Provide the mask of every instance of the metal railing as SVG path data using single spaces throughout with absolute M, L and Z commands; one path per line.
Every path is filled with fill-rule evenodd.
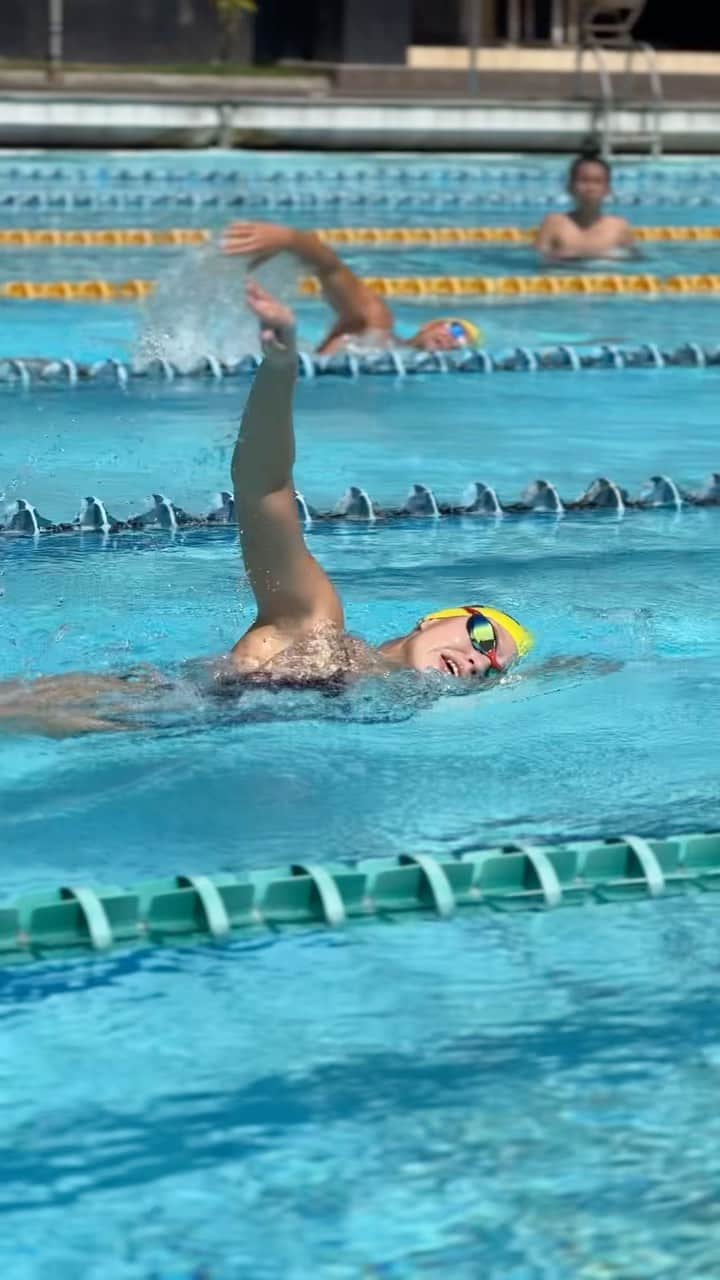
M 615 0 L 588 0 L 579 14 L 577 23 L 575 72 L 576 78 L 576 97 L 582 100 L 589 96 L 594 105 L 594 127 L 601 139 L 603 155 L 611 156 L 617 136 L 613 131 L 613 118 L 618 107 L 632 102 L 635 96 L 636 62 L 640 58 L 649 83 L 650 94 L 645 103 L 649 126 L 646 131 L 632 135 L 635 143 L 646 142 L 652 155 L 658 158 L 662 153 L 662 112 L 664 103 L 661 79 L 654 47 L 647 42 L 636 40 L 631 32 L 645 5 L 644 0 L 633 0 L 621 6 Z M 590 54 L 600 88 L 600 98 L 585 93 L 584 59 L 586 53 Z M 620 74 L 619 94 L 615 90 L 607 54 L 616 51 L 624 54 L 624 66 Z

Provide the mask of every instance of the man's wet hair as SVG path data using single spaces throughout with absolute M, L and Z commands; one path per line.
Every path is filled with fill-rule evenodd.
M 569 170 L 568 180 L 570 185 L 574 182 L 582 166 L 586 163 L 595 163 L 600 165 L 604 170 L 609 186 L 611 182 L 611 167 L 596 144 L 589 144 L 580 151 L 573 161 Z

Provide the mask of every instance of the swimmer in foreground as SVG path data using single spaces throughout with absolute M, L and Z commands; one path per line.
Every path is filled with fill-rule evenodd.
M 403 339 L 396 334 L 393 314 L 387 303 L 356 276 L 331 248 L 312 232 L 299 231 L 287 226 L 262 222 L 236 222 L 226 228 L 221 243 L 224 253 L 248 257 L 250 270 L 284 251 L 293 254 L 320 282 L 324 299 L 336 314 L 336 321 L 317 349 L 319 355 L 330 355 L 354 343 L 376 348 L 407 347 L 427 351 L 444 351 L 477 347 L 482 341 L 481 331 L 468 320 L 450 317 L 433 320 L 424 325 L 411 338 Z
M 187 664 L 189 681 L 200 679 L 206 692 L 231 692 L 233 685 L 316 687 L 399 670 L 434 671 L 456 680 L 497 678 L 532 648 L 532 636 L 519 622 L 495 606 L 474 603 L 441 609 L 424 616 L 413 629 L 373 647 L 346 633 L 343 603 L 327 575 L 306 547 L 297 508 L 293 475 L 295 448 L 292 408 L 298 362 L 293 313 L 256 284 L 247 283 L 247 303 L 259 319 L 264 360 L 257 373 L 246 404 L 232 460 L 232 478 L 243 559 L 258 610 L 254 622 L 226 656 L 208 662 Z M 0 684 L 0 725 L 13 732 L 26 731 L 56 736 L 144 727 L 150 721 L 153 703 L 183 682 L 158 671 L 140 670 L 115 676 L 69 675 Z
M 391 671 L 400 668 L 436 670 L 452 678 L 486 677 L 501 673 L 532 647 L 531 634 L 510 616 L 489 606 L 465 605 L 428 614 L 410 631 L 373 648 L 346 633 L 342 601 L 327 575 L 307 549 L 298 514 L 293 476 L 295 449 L 292 408 L 298 362 L 293 313 L 254 282 L 247 283 L 247 302 L 260 321 L 263 361 L 248 398 L 232 460 L 232 478 L 243 559 L 257 606 L 257 618 L 229 655 L 220 678 L 262 673 L 268 680 L 287 679 L 298 682 Z
M 535 247 L 545 261 L 557 263 L 575 260 L 636 256 L 632 227 L 625 218 L 603 214 L 602 205 L 611 193 L 611 167 L 598 153 L 589 152 L 576 158 L 569 169 L 568 189 L 575 202 L 575 207 L 569 213 L 552 213 L 545 217 L 537 233 Z

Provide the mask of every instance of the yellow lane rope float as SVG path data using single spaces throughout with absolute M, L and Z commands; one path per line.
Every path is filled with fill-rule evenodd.
M 156 282 L 138 279 L 121 282 L 111 282 L 103 280 L 34 282 L 30 281 L 9 281 L 0 286 L 0 298 L 13 300 L 106 301 L 135 301 L 148 297 L 154 290 Z
M 319 237 L 332 245 L 363 246 L 392 246 L 396 245 L 417 246 L 430 245 L 438 247 L 466 244 L 527 244 L 533 241 L 537 230 L 515 227 L 397 227 L 325 228 L 317 232 Z M 696 242 L 720 240 L 720 227 L 650 227 L 633 228 L 637 241 Z
M 720 292 L 720 275 L 702 274 L 665 277 L 649 274 L 589 274 L 568 276 L 556 275 L 452 277 L 446 276 L 422 277 L 366 277 L 363 282 L 375 292 L 386 297 L 414 298 L 429 296 L 452 297 L 485 296 L 554 296 L 579 294 L 666 295 Z M 300 292 L 315 297 L 321 293 L 321 285 L 313 276 L 300 280 Z
M 422 277 L 366 277 L 363 283 L 381 296 L 398 298 L 599 295 L 664 295 L 720 293 L 720 274 L 677 275 L 665 278 L 650 274 L 589 274 L 570 276 L 538 275 L 534 276 Z M 0 297 L 7 300 L 128 301 L 146 298 L 155 290 L 155 282 L 141 278 L 118 282 L 102 280 L 37 282 L 33 281 L 10 281 L 0 285 Z M 299 281 L 300 292 L 307 296 L 320 296 L 322 287 L 314 277 L 304 277 Z
M 203 245 L 210 242 L 213 233 L 207 229 L 175 228 L 161 230 L 137 228 L 115 229 L 20 229 L 0 229 L 0 247 L 24 248 L 28 247 L 138 247 Z
M 208 229 L 179 228 L 161 229 L 130 228 L 110 229 L 20 229 L 0 229 L 0 248 L 61 247 L 91 247 L 95 248 L 185 246 L 210 244 L 214 233 Z M 340 246 L 417 246 L 430 245 L 438 247 L 466 244 L 528 244 L 534 239 L 535 230 L 515 227 L 386 227 L 326 228 L 318 230 L 317 235 L 327 243 Z M 720 227 L 666 226 L 634 228 L 635 239 L 642 242 L 704 242 L 720 240 Z

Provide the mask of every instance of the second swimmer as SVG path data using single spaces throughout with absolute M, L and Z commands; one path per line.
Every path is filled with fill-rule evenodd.
M 571 211 L 548 214 L 544 219 L 537 233 L 535 246 L 544 261 L 554 263 L 636 255 L 632 227 L 625 218 L 603 213 L 603 204 L 611 193 L 611 170 L 607 162 L 596 152 L 588 152 L 576 158 L 569 169 L 568 189 L 576 204 Z
M 383 298 L 374 293 L 317 234 L 282 225 L 262 222 L 238 222 L 230 225 L 223 234 L 222 247 L 226 254 L 246 256 L 252 269 L 282 252 L 291 253 L 318 278 L 325 300 L 336 314 L 336 321 L 318 347 L 318 354 L 331 355 L 354 341 L 375 347 L 406 346 L 427 351 L 456 350 L 479 345 L 483 338 L 480 330 L 468 320 L 452 317 L 433 320 L 424 325 L 411 337 L 404 339 L 396 334 L 393 313 Z

